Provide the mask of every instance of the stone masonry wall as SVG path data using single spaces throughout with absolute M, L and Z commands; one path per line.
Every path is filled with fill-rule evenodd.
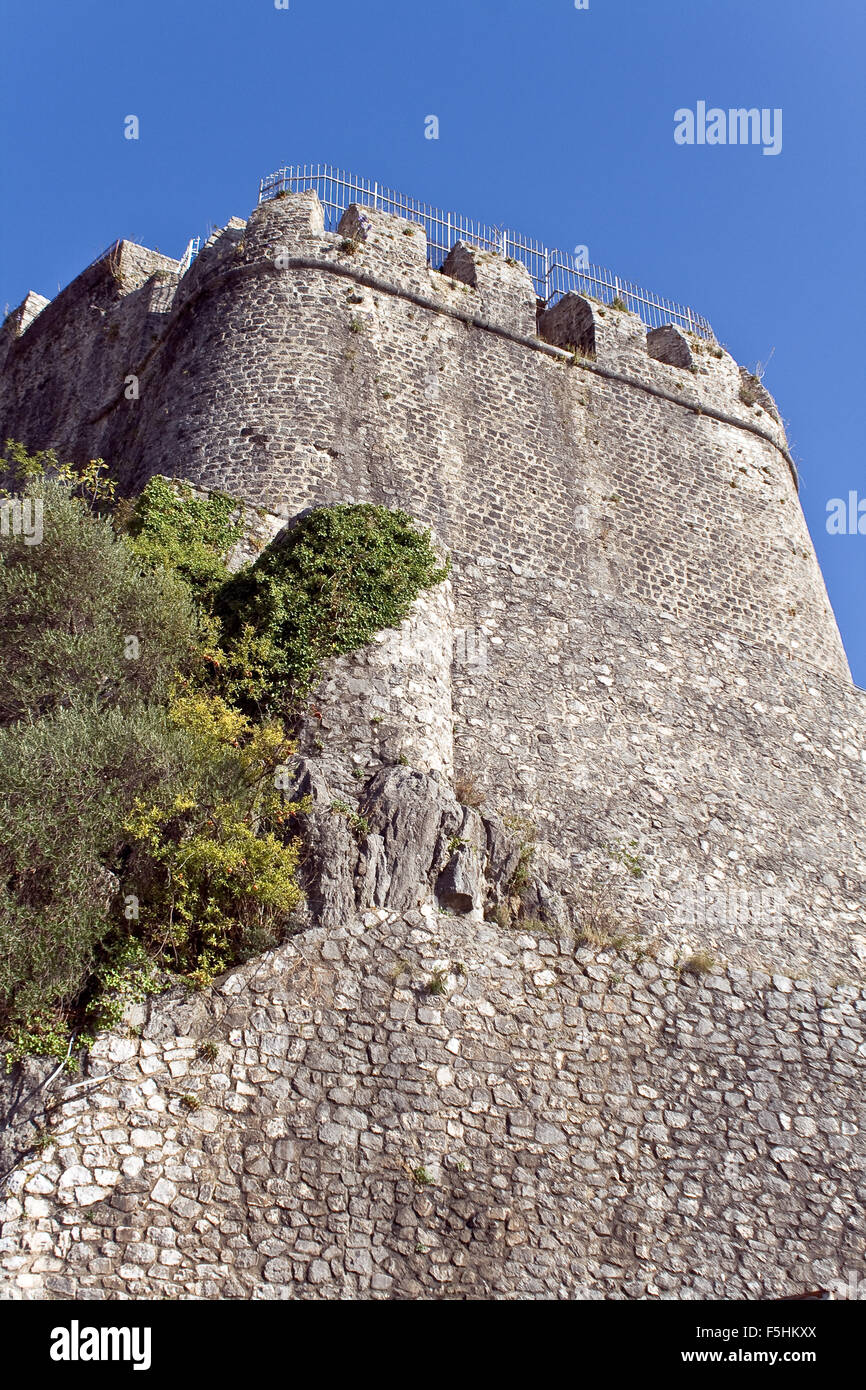
M 65 458 L 83 462 L 100 455 L 107 420 L 123 403 L 129 375 L 141 372 L 161 339 L 177 280 L 178 264 L 169 257 L 123 241 L 113 252 L 86 270 L 53 301 L 31 306 L 29 315 L 11 315 L 0 342 L 0 442 L 18 438 L 33 450 L 57 446 Z
M 189 1002 L 158 1000 L 129 1014 L 132 1031 L 100 1039 L 84 1080 L 58 1086 L 36 1151 L 13 1168 L 4 1204 L 0 1259 L 6 1298 L 770 1298 L 822 1285 L 850 1298 L 849 1271 L 864 1271 L 863 1098 L 856 1065 L 866 1050 L 862 993 L 737 969 L 706 975 L 677 972 L 671 961 L 578 950 L 567 940 L 521 935 L 429 909 L 400 918 L 382 911 L 334 932 L 310 931 Z M 13 1129 L 23 1148 L 34 1141 L 23 1105 Z
M 862 979 L 866 962 L 866 696 L 851 679 L 796 493 L 796 479 L 775 407 L 722 350 L 669 331 L 648 336 L 634 316 L 572 296 L 539 317 L 526 270 L 460 244 L 439 274 L 427 266 L 423 229 L 368 209 L 350 209 L 338 234 L 326 234 L 316 198 L 280 197 L 214 235 L 181 281 L 175 263 L 126 244 L 47 304 L 30 295 L 0 340 L 0 434 L 74 458 L 107 457 L 133 491 L 157 471 L 230 492 L 248 504 L 246 558 L 310 505 L 364 500 L 409 510 L 453 557 L 450 582 L 422 597 L 402 629 L 333 664 L 305 715 L 300 751 L 327 758 L 332 789 L 351 795 L 354 768 L 386 780 L 400 756 L 446 791 L 452 776 L 475 781 L 491 814 L 525 816 L 536 826 L 536 860 L 579 904 L 627 845 L 641 872 L 629 880 L 620 951 L 577 948 L 569 935 L 510 932 L 471 913 L 371 911 L 307 931 L 193 999 L 157 999 L 96 1045 L 80 1082 L 25 1067 L 0 1085 L 8 1173 L 0 1251 L 5 1297 L 404 1298 L 773 1297 L 863 1274 Z M 707 974 L 679 968 L 693 952 L 720 959 Z M 325 829 L 355 846 L 346 823 L 325 814 Z M 123 395 L 130 372 L 140 382 L 137 400 Z
M 452 685 L 451 677 L 454 643 L 452 585 L 448 579 L 419 595 L 408 618 L 398 628 L 378 633 L 367 648 L 332 660 L 326 676 L 313 695 L 299 742 L 302 751 L 314 753 L 325 747 L 347 774 L 398 762 L 401 758 L 417 770 L 439 772 L 450 781 L 454 776 Z M 350 782 L 337 790 L 351 789 Z
M 714 887 L 779 897 L 770 919 L 696 921 L 699 942 L 758 967 L 801 970 L 827 959 L 843 979 L 859 971 L 866 933 L 866 724 L 863 693 L 854 689 L 799 503 L 782 427 L 766 392 L 749 399 L 737 364 L 715 345 L 648 337 L 636 317 L 570 296 L 538 319 L 541 336 L 532 336 L 533 289 L 524 268 L 458 245 L 441 274 L 427 267 L 424 229 L 369 209 L 350 209 L 338 234 L 326 233 L 315 195 L 289 195 L 264 205 L 211 239 L 176 290 L 165 282 L 156 337 L 141 356 L 139 307 L 154 286 L 131 289 L 112 311 L 129 320 L 98 375 L 69 338 L 83 313 L 93 269 L 46 307 L 15 342 L 3 374 L 0 434 L 105 456 L 123 468 L 130 487 L 159 470 L 234 493 L 287 518 L 322 502 L 362 500 L 404 507 L 433 530 L 453 557 L 453 754 L 455 771 L 478 782 L 501 809 L 527 814 L 570 873 L 610 841 L 637 839 L 648 864 L 646 907 L 677 943 L 681 897 Z M 74 378 L 76 400 L 111 401 L 129 369 L 140 375 L 140 398 L 120 401 L 89 426 L 71 398 L 69 420 L 44 409 L 39 373 Z M 62 355 L 41 327 L 53 314 Z

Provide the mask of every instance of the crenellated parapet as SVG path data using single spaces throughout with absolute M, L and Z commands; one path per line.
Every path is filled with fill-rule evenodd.
M 534 336 L 536 325 L 537 301 L 531 278 L 523 265 L 458 241 L 446 259 L 441 273 L 475 290 L 481 318 L 526 337 Z
M 71 453 L 88 453 L 123 442 L 126 379 L 147 365 L 186 308 L 204 296 L 229 292 L 232 273 L 289 276 L 315 269 L 334 278 L 330 288 L 336 300 L 340 294 L 339 280 L 355 281 L 361 289 L 411 300 L 431 314 L 440 314 L 541 350 L 553 350 L 632 378 L 635 383 L 671 391 L 686 409 L 725 412 L 748 428 L 763 430 L 785 455 L 787 447 L 777 410 L 765 389 L 716 344 L 686 333 L 671 323 L 648 332 L 639 318 L 625 309 L 569 292 L 548 308 L 539 301 L 524 265 L 458 240 L 438 272 L 428 264 L 425 230 L 420 223 L 356 204 L 347 209 L 336 232 L 326 232 L 321 202 L 314 192 L 281 195 L 258 206 L 247 223 L 238 217 L 214 232 L 184 276 L 177 261 L 124 240 L 120 242 L 51 301 L 32 293 L 8 316 L 0 341 L 5 407 L 1 432 L 23 432 L 42 447 L 49 438 Z M 27 403 L 34 373 L 44 379 L 47 367 L 49 380 L 38 423 Z M 85 378 L 89 400 L 78 402 L 71 379 Z M 68 336 L 79 344 L 68 353 L 61 347 Z M 94 385 L 98 386 L 99 408 L 93 412 Z

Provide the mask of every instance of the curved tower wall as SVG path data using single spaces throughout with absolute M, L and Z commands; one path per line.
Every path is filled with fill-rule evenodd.
M 75 1082 L 41 1058 L 0 1082 L 5 1181 L 0 1213 L 2 1288 L 8 1298 L 771 1298 L 820 1287 L 854 1298 L 863 1258 L 863 993 L 854 983 L 866 960 L 866 695 L 853 687 L 802 514 L 775 407 L 723 352 L 572 295 L 540 315 L 523 269 L 458 245 L 440 275 L 427 269 L 421 230 L 368 210 L 348 210 L 340 234 L 326 235 L 315 197 L 282 197 L 215 234 L 187 273 L 134 246 L 83 274 L 50 304 L 30 295 L 0 335 L 0 435 L 79 459 L 103 454 L 134 489 L 158 471 L 246 498 L 247 557 L 306 506 L 353 499 L 402 506 L 430 526 L 454 559 L 450 582 L 422 595 L 403 626 L 331 666 L 300 731 L 304 752 L 337 754 L 351 795 L 353 767 L 397 760 L 485 788 L 488 806 L 534 820 L 540 859 L 586 903 L 616 863 L 631 915 L 605 950 L 424 905 L 305 931 L 192 998 L 166 996 L 129 1008 L 126 1031 L 100 1034 Z M 629 937 L 635 922 L 662 938 L 655 955 Z M 687 949 L 728 958 L 706 972 L 683 959 Z
M 83 360 L 63 411 L 42 412 L 27 383 L 68 370 L 51 341 L 66 341 L 90 293 L 85 275 L 43 311 L 6 352 L 4 430 L 30 443 L 110 458 L 133 490 L 158 471 L 224 490 L 288 516 L 320 503 L 357 500 L 403 507 L 434 530 L 454 558 L 452 696 L 455 768 L 483 786 L 497 807 L 531 817 L 545 846 L 577 880 L 613 846 L 637 840 L 644 863 L 641 911 L 672 938 L 761 965 L 810 969 L 828 957 L 845 971 L 864 949 L 866 727 L 862 692 L 855 690 L 801 509 L 782 427 L 764 391 L 751 404 L 740 370 L 726 352 L 668 330 L 648 334 L 635 316 L 571 296 L 541 315 L 525 268 L 458 244 L 441 273 L 428 269 L 423 228 L 368 208 L 348 210 L 338 233 L 326 233 L 315 194 L 280 196 L 213 236 L 187 275 L 162 284 L 156 323 L 153 279 L 125 294 L 115 284 L 110 311 L 117 321 L 91 383 Z M 119 390 L 130 371 L 140 382 L 137 400 Z M 729 904 L 722 912 L 701 909 L 707 891 Z M 82 401 L 104 402 L 84 419 Z M 53 335 L 39 331 L 53 314 Z

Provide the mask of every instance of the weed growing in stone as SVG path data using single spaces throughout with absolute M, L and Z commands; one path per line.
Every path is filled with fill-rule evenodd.
M 369 823 L 366 817 L 358 813 L 346 802 L 340 799 L 336 799 L 331 802 L 330 809 L 333 813 L 344 815 L 353 831 L 360 838 L 366 837 L 369 832 Z
M 700 975 L 712 973 L 717 964 L 716 958 L 706 950 L 701 949 L 687 958 L 679 967 L 681 973 L 692 973 Z
M 632 877 L 639 878 L 643 876 L 645 869 L 645 861 L 639 851 L 638 841 L 630 840 L 627 844 L 615 843 L 608 846 L 609 857 L 615 862 L 624 866 Z
M 464 806 L 476 809 L 483 805 L 486 799 L 486 793 L 469 777 L 464 775 L 456 777 L 454 786 L 456 799 Z
M 31 1148 L 34 1153 L 41 1155 L 56 1142 L 55 1136 L 50 1129 L 38 1129 L 31 1143 Z
M 530 882 L 530 865 L 535 849 L 535 827 L 527 818 L 514 815 L 504 816 L 504 822 L 508 829 L 521 837 L 518 861 L 507 887 L 507 893 L 511 896 L 519 898 Z

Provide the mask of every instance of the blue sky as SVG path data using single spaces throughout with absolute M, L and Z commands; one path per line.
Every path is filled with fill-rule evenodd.
M 285 11 L 269 0 L 38 0 L 0 0 L 2 53 L 0 177 L 0 307 L 16 305 L 30 288 L 50 296 L 118 235 L 179 255 L 189 239 L 253 207 L 260 177 L 285 163 L 328 161 L 438 204 L 569 247 L 586 243 L 592 260 L 704 313 L 737 359 L 753 368 L 775 349 L 763 379 L 779 403 L 801 471 L 801 496 L 857 683 L 866 688 L 866 535 L 827 535 L 826 503 L 853 491 L 866 500 L 864 353 L 864 173 L 866 6 L 849 0 L 591 0 L 583 11 L 570 0 L 292 0 Z M 673 111 L 704 100 L 709 106 L 783 109 L 783 144 L 776 157 L 750 146 L 677 146 Z M 124 117 L 140 119 L 140 140 L 124 140 Z M 424 139 L 425 116 L 439 116 L 439 140 Z

